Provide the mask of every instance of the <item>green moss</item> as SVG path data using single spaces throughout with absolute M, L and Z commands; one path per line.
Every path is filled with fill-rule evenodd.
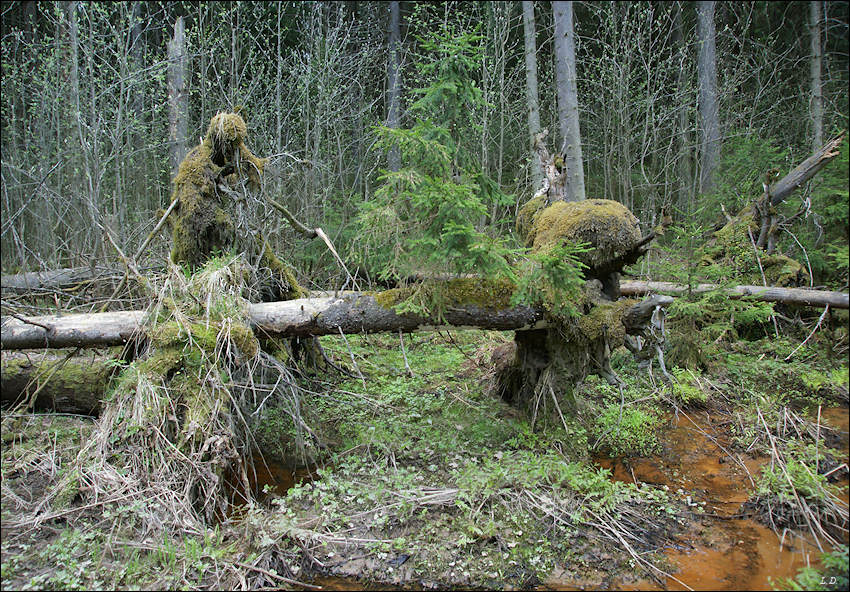
M 217 323 L 211 323 L 207 325 L 203 323 L 194 323 L 182 324 L 173 321 L 161 324 L 149 331 L 149 336 L 156 345 L 165 348 L 188 343 L 189 337 L 199 347 L 209 354 L 214 353 L 221 326 Z
M 299 285 L 293 271 L 282 261 L 276 256 L 265 237 L 261 236 L 256 239 L 261 245 L 261 252 L 260 267 L 267 269 L 271 272 L 272 288 L 275 293 L 270 295 L 269 300 L 286 300 L 307 297 L 308 291 Z
M 231 326 L 229 335 L 232 342 L 245 357 L 250 358 L 254 358 L 259 352 L 259 342 L 250 328 L 245 325 L 238 324 Z
M 808 280 L 808 273 L 804 266 L 790 257 L 780 254 L 766 255 L 761 253 L 761 270 L 756 259 L 753 243 L 758 237 L 760 230 L 756 223 L 751 204 L 745 208 L 735 217 L 714 234 L 714 243 L 708 246 L 701 261 L 703 265 L 725 264 L 731 267 L 737 279 L 743 283 L 761 285 L 765 279 L 768 285 L 784 287 L 801 285 Z
M 576 317 L 574 321 L 585 340 L 592 341 L 597 340 L 607 336 L 610 348 L 613 349 L 623 344 L 625 333 L 625 328 L 622 322 L 623 315 L 627 309 L 638 302 L 638 300 L 624 299 L 614 302 L 597 304 L 586 314 Z
M 55 399 L 61 398 L 83 413 L 96 413 L 100 407 L 100 394 L 106 390 L 113 367 L 105 364 L 101 361 L 85 357 L 73 357 L 66 359 L 65 353 L 57 355 L 16 357 L 12 354 L 3 360 L 2 369 L 2 381 L 4 390 L 21 394 L 21 400 L 26 400 L 49 379 L 46 389 L 40 390 L 34 405 L 36 409 L 55 408 Z
M 71 504 L 80 492 L 80 479 L 79 472 L 75 469 L 66 469 L 59 477 L 55 496 L 51 504 L 54 511 L 69 508 Z
M 748 206 L 742 210 L 739 214 L 714 234 L 717 244 L 728 249 L 732 249 L 739 250 L 745 247 L 751 250 L 752 248 L 749 236 L 751 233 L 754 238 L 758 236 L 759 229 L 754 220 L 752 206 Z
M 417 285 L 383 291 L 374 295 L 376 302 L 385 308 L 393 308 L 414 299 L 424 303 L 430 303 L 429 310 L 439 309 L 444 311 L 446 307 L 468 305 L 498 310 L 502 310 L 511 307 L 511 301 L 515 288 L 513 283 L 505 279 L 459 278 L 444 281 L 432 280 Z
M 546 197 L 543 193 L 534 197 L 523 205 L 517 212 L 516 225 L 517 233 L 521 240 L 527 247 L 531 246 L 533 240 L 532 231 L 536 215 L 545 207 L 545 201 Z
M 657 450 L 659 446 L 656 433 L 661 420 L 652 413 L 630 406 L 621 409 L 618 403 L 607 407 L 596 420 L 596 429 L 612 456 L 645 456 Z
M 591 199 L 577 202 L 556 202 L 539 212 L 534 219 L 527 241 L 535 251 L 540 251 L 549 247 L 567 242 L 578 243 L 589 243 L 593 248 L 586 252 L 578 255 L 578 259 L 592 269 L 597 268 L 611 262 L 631 249 L 641 238 L 637 218 L 620 203 L 610 200 Z
M 808 281 L 808 274 L 803 265 L 787 256 L 779 254 L 775 254 L 761 258 L 764 272 L 768 285 L 779 286 L 796 286 Z
M 676 379 L 673 385 L 673 395 L 677 402 L 684 407 L 701 406 L 706 402 L 706 394 L 699 386 L 694 384 L 691 374 L 685 370 L 673 370 L 673 375 Z
M 177 264 L 187 264 L 191 267 L 200 267 L 216 250 L 225 251 L 232 247 L 236 239 L 233 222 L 215 186 L 225 178 L 234 181 L 239 177 L 245 177 L 254 189 L 261 187 L 261 178 L 266 161 L 253 155 L 246 145 L 247 127 L 243 119 L 237 114 L 222 112 L 213 117 L 203 142 L 191 150 L 180 165 L 174 180 L 174 191 L 171 197 L 179 200 L 172 222 L 173 236 L 172 261 Z

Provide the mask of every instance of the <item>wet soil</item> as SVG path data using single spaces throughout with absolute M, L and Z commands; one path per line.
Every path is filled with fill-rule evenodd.
M 670 417 L 662 436 L 663 453 L 657 457 L 626 460 L 601 458 L 596 459 L 599 465 L 612 470 L 613 478 L 622 481 L 666 486 L 677 495 L 684 498 L 695 511 L 693 524 L 676 545 L 664 550 L 664 558 L 672 577 L 666 580 L 664 588 L 651 580 L 622 581 L 613 587 L 620 589 L 651 590 L 683 590 L 685 585 L 695 590 L 745 590 L 772 589 L 772 582 L 793 577 L 801 567 L 818 566 L 820 551 L 799 533 L 785 532 L 782 539 L 769 528 L 751 520 L 736 517 L 742 505 L 749 497 L 753 488 L 751 479 L 768 459 L 737 454 L 731 451 L 723 417 L 702 411 Z M 821 422 L 838 430 L 838 446 L 847 457 L 848 408 L 823 409 Z M 568 589 L 559 587 L 557 581 L 548 581 L 548 589 Z
M 645 458 L 613 459 L 601 456 L 594 459 L 598 466 L 612 470 L 612 479 L 637 484 L 646 483 L 667 488 L 676 497 L 686 502 L 693 512 L 691 525 L 675 544 L 663 550 L 663 567 L 671 576 L 662 585 L 639 574 L 625 575 L 611 582 L 601 570 L 598 579 L 579 580 L 558 567 L 537 590 L 574 590 L 598 588 L 602 581 L 609 581 L 611 589 L 630 590 L 748 590 L 769 589 L 782 578 L 794 578 L 800 568 L 819 565 L 819 550 L 798 533 L 788 531 L 782 539 L 769 528 L 750 519 L 739 517 L 740 510 L 753 491 L 753 481 L 768 458 L 734 452 L 729 441 L 727 417 L 707 411 L 696 411 L 669 416 L 661 437 L 662 451 L 660 455 Z M 268 485 L 268 492 L 282 495 L 292 485 L 312 478 L 309 469 L 292 470 L 258 458 L 254 462 L 257 470 L 251 481 L 253 490 L 260 495 Z M 822 410 L 821 422 L 837 430 L 833 444 L 848 455 L 848 408 Z M 388 585 L 361 582 L 354 578 L 319 576 L 311 582 L 327 590 L 386 590 L 401 589 Z M 840 484 L 847 491 L 846 478 Z

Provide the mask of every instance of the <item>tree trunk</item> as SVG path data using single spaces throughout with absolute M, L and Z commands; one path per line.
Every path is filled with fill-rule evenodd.
M 73 353 L 3 351 L 0 369 L 2 402 L 15 405 L 26 397 L 36 396 L 33 407 L 38 410 L 47 409 L 55 411 L 89 414 L 99 414 L 101 398 L 108 384 L 114 365 L 115 351 L 112 356 L 95 353 L 77 356 Z M 674 300 L 668 296 L 654 296 L 631 307 L 622 318 L 627 334 L 636 334 L 641 331 L 657 306 L 667 306 Z M 506 313 L 481 309 L 473 311 L 471 307 L 467 313 L 473 321 L 488 313 L 494 326 L 504 323 L 513 324 L 513 318 L 529 320 L 528 315 L 537 315 L 530 309 L 511 309 Z M 355 302 L 339 307 L 336 313 L 350 318 L 343 321 L 347 333 L 353 328 L 360 333 L 360 313 L 370 310 L 369 316 L 375 314 L 373 302 L 359 308 L 355 294 Z M 265 315 L 264 328 L 271 329 L 282 326 L 283 320 L 274 310 L 265 310 L 259 316 Z M 297 305 L 302 322 L 316 310 L 322 308 L 321 304 L 314 307 Z M 538 334 L 545 323 L 526 324 L 528 336 Z M 391 314 L 384 310 L 376 313 L 392 323 Z M 331 314 L 328 324 L 332 325 L 336 322 Z M 329 333 L 336 334 L 339 330 L 330 329 Z M 80 317 L 96 315 L 76 315 Z M 320 321 L 317 326 L 325 326 Z M 292 315 L 292 309 L 287 314 Z
M 823 53 L 822 52 L 820 27 L 822 19 L 821 10 L 821 4 L 819 0 L 810 0 L 810 23 L 809 23 L 811 42 L 810 77 L 810 87 L 811 96 L 810 111 L 813 129 L 812 150 L 817 150 L 823 143 L 823 94 L 821 75 Z
M 180 163 L 186 155 L 187 149 L 188 117 L 188 56 L 186 48 L 183 18 L 178 16 L 174 26 L 174 34 L 168 45 L 168 86 L 169 108 L 169 151 L 172 174 L 176 174 Z
M 706 193 L 712 189 L 714 182 L 714 175 L 720 150 L 720 130 L 718 112 L 714 10 L 715 1 L 699 1 L 697 5 L 698 63 L 700 130 L 701 135 L 700 158 L 700 193 Z
M 540 186 L 543 178 L 542 168 L 539 160 L 535 154 L 535 138 L 541 130 L 539 107 L 537 68 L 536 34 L 534 10 L 534 2 L 527 0 L 522 1 L 523 13 L 524 35 L 524 45 L 526 76 L 526 86 L 529 136 L 532 155 L 531 161 L 533 186 L 536 188 Z
M 248 311 L 254 332 L 265 336 L 290 337 L 317 336 L 343 333 L 406 332 L 436 330 L 445 326 L 499 330 L 524 330 L 546 328 L 545 311 L 523 306 L 507 308 L 490 308 L 473 305 L 457 305 L 445 311 L 443 319 L 398 314 L 379 303 L 373 295 L 351 292 L 336 297 L 308 298 L 277 302 L 252 304 Z M 143 322 L 145 314 L 142 310 L 102 313 L 33 317 L 23 321 L 17 318 L 5 317 L 0 334 L 0 345 L 5 349 L 80 347 L 99 347 L 125 344 Z M 737 286 L 726 290 L 730 298 L 749 296 L 754 300 L 809 306 L 826 306 L 844 309 L 850 308 L 847 293 L 757 286 Z M 663 282 L 622 282 L 619 289 L 623 295 L 636 295 L 651 292 L 687 293 L 688 286 Z M 716 285 L 702 284 L 692 289 L 697 293 L 717 289 Z
M 680 67 L 677 77 L 677 88 L 679 105 L 678 110 L 678 142 L 679 146 L 677 166 L 679 179 L 678 194 L 678 207 L 683 212 L 692 212 L 693 186 L 691 159 L 691 143 L 689 113 L 689 99 L 691 95 L 688 88 L 687 74 L 688 70 L 685 66 L 688 62 L 682 18 L 682 1 L 677 1 L 674 13 L 673 43 L 681 53 L 679 63 Z
M 555 24 L 555 53 L 559 123 L 563 144 L 562 152 L 566 178 L 565 186 L 566 188 L 565 201 L 579 201 L 585 199 L 585 189 L 577 96 L 575 51 L 572 2 L 564 1 L 552 1 Z
M 54 352 L 25 352 L 3 351 L 0 369 L 0 398 L 4 404 L 13 405 L 35 396 L 32 408 L 38 410 L 95 415 L 99 413 L 102 398 L 114 366 L 113 357 L 93 353 L 77 356 Z
M 388 81 L 388 104 L 387 127 L 397 129 L 400 124 L 400 92 L 401 82 L 400 77 L 401 73 L 400 64 L 400 1 L 391 1 L 389 5 L 390 11 L 389 34 Z M 398 146 L 392 146 L 388 156 L 388 166 L 391 171 L 398 171 L 400 167 L 400 156 Z

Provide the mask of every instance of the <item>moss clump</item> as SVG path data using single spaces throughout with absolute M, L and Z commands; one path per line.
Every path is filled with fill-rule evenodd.
M 526 247 L 530 247 L 533 241 L 532 232 L 535 216 L 546 207 L 546 197 L 543 193 L 535 196 L 527 202 L 518 210 L 516 220 L 516 230 L 519 237 Z
M 465 305 L 469 305 L 497 310 L 502 310 L 511 307 L 511 300 L 516 286 L 507 279 L 456 278 L 445 281 L 431 280 L 419 285 L 392 289 L 375 294 L 376 302 L 386 308 L 393 308 L 403 303 L 412 301 L 425 303 L 437 310 L 443 310 L 447 307 Z
M 574 337 L 584 339 L 589 343 L 607 337 L 611 350 L 623 345 L 625 334 L 625 327 L 622 322 L 623 315 L 629 308 L 639 301 L 631 299 L 624 299 L 614 302 L 597 304 L 586 314 L 576 317 L 574 321 L 574 327 L 578 330 L 573 332 Z
M 752 205 L 746 207 L 735 217 L 714 234 L 713 243 L 707 248 L 701 261 L 702 265 L 724 265 L 730 267 L 735 280 L 748 284 L 761 285 L 765 280 L 769 286 L 790 287 L 801 285 L 808 281 L 808 273 L 804 266 L 795 260 L 785 255 L 776 253 L 769 255 L 760 253 L 761 267 L 760 270 L 753 244 L 760 230 L 755 220 Z
M 259 352 L 259 342 L 249 327 L 242 325 L 233 325 L 230 330 L 230 337 L 231 341 L 238 349 L 243 356 L 249 358 L 253 358 L 257 356 Z
M 227 209 L 224 193 L 218 190 L 219 183 L 234 185 L 240 178 L 246 178 L 250 186 L 256 189 L 260 187 L 262 174 L 266 161 L 253 155 L 245 144 L 247 129 L 245 122 L 238 114 L 221 112 L 212 118 L 206 135 L 202 143 L 191 150 L 181 164 L 174 180 L 174 191 L 171 197 L 179 199 L 172 222 L 173 236 L 172 261 L 179 264 L 186 264 L 194 268 L 202 265 L 216 250 L 225 251 L 231 248 L 236 240 L 234 223 Z
M 785 287 L 790 286 L 798 286 L 808 281 L 808 274 L 804 266 L 797 261 L 785 255 L 779 254 L 762 257 L 762 265 L 767 283 L 769 285 Z
M 526 242 L 536 251 L 541 251 L 552 246 L 566 242 L 579 243 L 589 243 L 593 248 L 585 253 L 579 254 L 578 258 L 592 270 L 604 268 L 632 249 L 639 241 L 641 237 L 637 218 L 623 205 L 611 200 L 592 199 L 575 202 L 556 202 L 539 212 L 535 217 Z
M 298 284 L 294 273 L 286 264 L 277 257 L 264 237 L 259 237 L 258 241 L 262 243 L 262 248 L 259 266 L 259 273 L 265 277 L 260 277 L 260 282 L 263 286 L 263 292 L 262 297 L 264 301 L 290 300 L 308 296 L 308 291 Z

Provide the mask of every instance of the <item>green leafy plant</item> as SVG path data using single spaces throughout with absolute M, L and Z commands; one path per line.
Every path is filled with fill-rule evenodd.
M 605 408 L 596 420 L 596 431 L 612 456 L 633 455 L 645 455 L 655 450 L 659 446 L 655 431 L 659 424 L 659 419 L 652 413 L 639 408 L 629 406 L 621 409 L 620 404 L 612 404 Z
M 820 569 L 809 566 L 800 569 L 794 579 L 781 579 L 778 583 L 770 582 L 775 590 L 793 590 L 797 591 L 808 590 L 835 590 L 848 589 L 848 569 L 850 565 L 848 558 L 848 545 L 842 545 L 830 552 L 821 555 L 822 565 Z

